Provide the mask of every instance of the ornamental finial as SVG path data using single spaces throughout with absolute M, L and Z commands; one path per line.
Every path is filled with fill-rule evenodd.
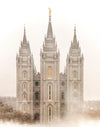
M 49 8 L 49 15 L 51 15 L 51 8 Z

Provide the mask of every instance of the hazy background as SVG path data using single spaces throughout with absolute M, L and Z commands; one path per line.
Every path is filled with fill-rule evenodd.
M 29 40 L 31 49 L 32 52 L 34 57 L 34 61 L 38 71 L 40 70 L 40 48 L 42 48 L 43 40 L 44 42 L 44 37 L 47 32 L 48 20 L 48 8 L 50 7 L 52 10 L 52 23 L 54 35 L 55 35 L 58 47 L 60 50 L 60 57 L 61 61 L 60 66 L 60 71 L 63 72 L 66 61 L 67 54 L 69 50 L 71 40 L 73 39 L 73 32 L 74 24 L 76 24 L 77 32 L 77 37 L 80 43 L 81 50 L 84 55 L 84 95 L 85 99 L 100 99 L 100 4 L 99 0 L 44 0 L 4 0 L 0 1 L 0 96 L 15 96 L 16 94 L 16 53 L 18 53 L 20 42 L 23 38 L 23 33 L 24 23 L 26 27 L 27 40 L 28 39 Z

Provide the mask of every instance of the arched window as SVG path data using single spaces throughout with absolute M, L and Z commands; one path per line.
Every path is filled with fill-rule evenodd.
M 39 107 L 39 103 L 37 103 L 39 102 L 35 103 L 35 107 L 38 108 Z
M 34 116 L 34 120 L 37 121 L 41 120 L 40 119 L 40 114 L 38 113 L 37 112 Z
M 52 67 L 50 66 L 48 66 L 48 78 L 51 78 L 52 76 Z
M 36 92 L 35 95 L 35 100 L 39 100 L 39 92 Z
M 27 84 L 25 83 L 23 83 L 23 90 L 26 89 L 27 89 Z
M 61 117 L 64 117 L 65 109 L 65 104 L 63 102 L 61 105 Z
M 48 99 L 51 100 L 52 98 L 52 84 L 49 84 L 48 87 Z
M 39 84 L 40 83 L 36 81 L 35 84 L 35 86 L 38 86 Z
M 52 121 L 53 116 L 52 115 L 52 106 L 48 106 L 48 122 Z
M 64 92 L 62 92 L 61 95 L 61 99 L 64 99 Z
M 64 109 L 65 105 L 63 102 L 61 105 L 61 109 Z
M 63 82 L 65 81 L 62 81 L 62 85 L 63 87 L 65 83 Z
M 27 95 L 24 91 L 23 96 L 23 100 L 27 100 Z
M 23 78 L 27 78 L 27 72 L 25 71 L 23 71 Z

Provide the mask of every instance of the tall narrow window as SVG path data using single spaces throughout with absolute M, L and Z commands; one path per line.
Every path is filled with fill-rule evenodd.
M 50 65 L 48 68 L 48 78 L 51 78 L 52 76 L 52 67 Z
M 40 83 L 36 81 L 35 84 L 35 86 L 38 86 L 39 84 Z
M 48 122 L 52 121 L 52 106 L 49 106 L 48 109 Z
M 65 82 L 64 84 L 64 80 L 62 83 L 62 86 L 64 86 Z
M 35 100 L 39 100 L 39 92 L 36 92 L 35 95 Z
M 22 105 L 22 112 L 25 113 L 27 112 L 27 105 Z
M 27 72 L 25 70 L 23 73 L 23 78 L 27 78 Z
M 27 95 L 24 91 L 23 96 L 23 100 L 27 100 Z
M 34 120 L 37 121 L 41 120 L 40 119 L 40 114 L 38 113 L 37 112 L 34 116 Z
M 65 109 L 65 104 L 63 102 L 61 105 L 61 117 L 64 117 Z
M 64 99 L 64 92 L 62 92 L 61 95 L 61 99 Z
M 23 91 L 25 89 L 26 91 L 27 87 L 27 85 L 24 81 L 23 86 Z
M 51 100 L 52 98 L 52 85 L 50 83 L 48 86 L 48 99 Z

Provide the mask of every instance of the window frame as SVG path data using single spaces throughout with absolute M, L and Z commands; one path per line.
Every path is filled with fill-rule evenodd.
M 35 92 L 35 100 L 39 100 L 39 92 Z
M 52 84 L 50 82 L 48 85 L 48 100 L 52 100 Z
M 53 109 L 51 105 L 49 105 L 48 108 L 48 122 L 51 122 L 53 118 Z

